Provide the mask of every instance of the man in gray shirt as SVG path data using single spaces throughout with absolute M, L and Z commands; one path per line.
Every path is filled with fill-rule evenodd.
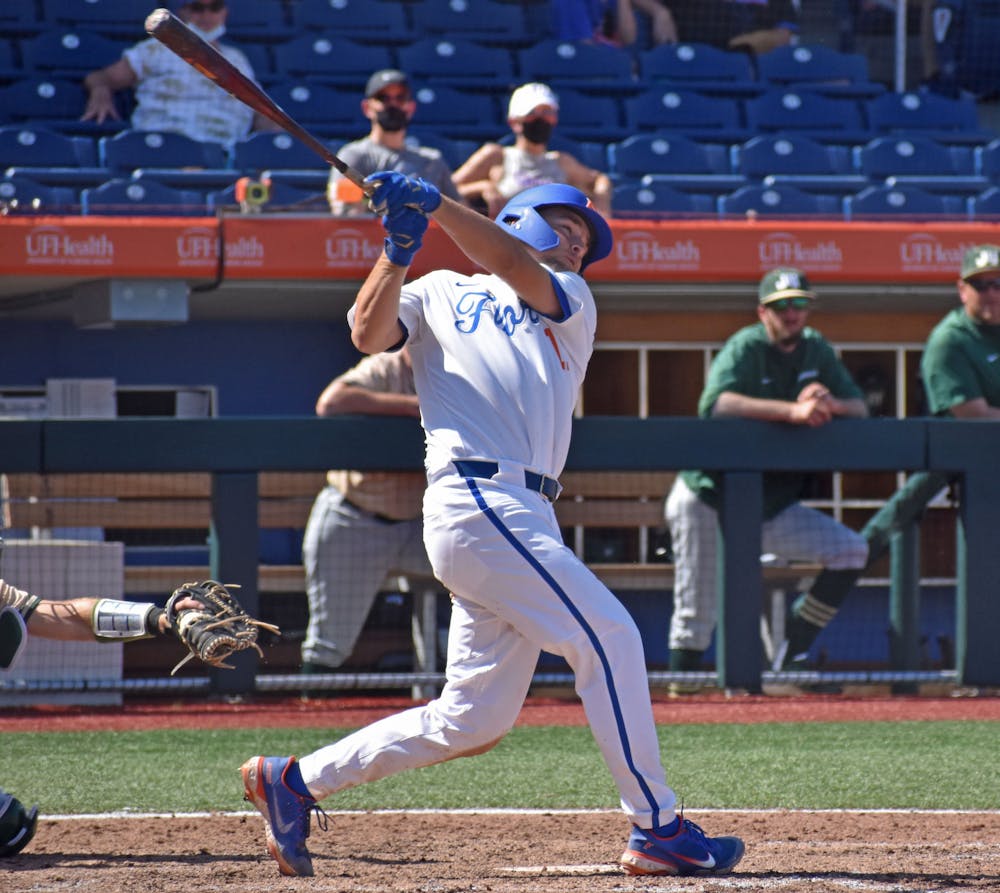
M 438 149 L 407 143 L 407 129 L 417 107 L 407 74 L 396 69 L 384 69 L 374 73 L 368 80 L 361 106 L 363 114 L 372 123 L 369 136 L 344 145 L 338 153 L 339 157 L 364 176 L 380 171 L 389 170 L 420 177 L 436 186 L 441 193 L 462 202 L 452 179 L 452 171 Z M 333 214 L 352 216 L 370 213 L 360 189 L 332 167 L 327 192 Z

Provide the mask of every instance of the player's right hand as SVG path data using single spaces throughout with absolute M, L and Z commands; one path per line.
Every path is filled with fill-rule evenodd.
M 431 213 L 438 208 L 441 202 L 440 191 L 432 184 L 418 177 L 410 177 L 395 171 L 382 171 L 371 174 L 364 181 L 376 187 L 369 200 L 373 212 L 380 215 L 389 214 L 404 207 L 408 207 L 426 214 Z
M 422 237 L 428 226 L 428 219 L 423 213 L 408 206 L 404 206 L 383 216 L 382 222 L 387 234 L 384 247 L 387 258 L 394 264 L 400 266 L 409 266 L 422 243 Z

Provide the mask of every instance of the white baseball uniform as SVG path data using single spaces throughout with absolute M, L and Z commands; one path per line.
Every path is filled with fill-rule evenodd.
M 575 273 L 552 274 L 565 311 L 561 321 L 550 320 L 522 303 L 500 277 L 437 271 L 403 287 L 399 319 L 406 330 L 427 441 L 426 466 L 429 484 L 424 499 L 424 540 L 435 573 L 453 594 L 446 684 L 439 698 L 375 723 L 299 760 L 303 779 L 317 800 L 360 783 L 489 748 L 511 729 L 526 697 L 541 649 L 564 657 L 571 667 L 591 728 L 620 792 L 623 811 L 641 828 L 657 827 L 674 819 L 675 795 L 665 781 L 650 701 L 644 654 L 637 626 L 621 603 L 562 542 L 553 506 L 543 492 L 557 496 L 556 476 L 562 471 L 570 442 L 572 413 L 592 350 L 597 312 L 588 285 Z

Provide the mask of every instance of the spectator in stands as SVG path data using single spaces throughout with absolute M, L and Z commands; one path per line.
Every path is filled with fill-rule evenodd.
M 970 247 L 963 256 L 957 290 L 961 306 L 951 310 L 930 333 L 921 360 L 921 375 L 931 412 L 938 417 L 1000 421 L 1000 371 L 996 359 L 1000 352 L 1000 245 L 986 244 Z M 867 570 L 890 549 L 892 535 L 921 516 L 929 502 L 955 481 L 947 472 L 928 471 L 912 474 L 902 488 L 870 519 L 861 532 L 868 544 L 868 560 L 864 568 L 836 571 L 826 570 L 818 577 L 811 592 L 791 604 L 786 624 L 786 645 L 783 667 L 796 670 L 807 666 L 809 649 L 820 632 L 833 618 L 863 572 Z
M 799 15 L 793 0 L 670 0 L 669 5 L 675 20 L 679 37 L 682 41 L 705 43 L 725 49 L 746 51 L 756 56 L 792 42 L 798 32 Z
M 570 153 L 548 149 L 548 144 L 558 120 L 559 104 L 557 96 L 546 84 L 528 83 L 517 88 L 509 98 L 508 123 L 515 138 L 513 145 L 506 146 L 496 142 L 487 143 L 477 149 L 455 173 L 454 180 L 462 197 L 494 218 L 511 197 L 529 187 L 553 182 L 570 184 L 587 194 L 598 211 L 606 217 L 611 215 L 612 181 L 608 175 L 584 165 Z
M 670 9 L 657 0 L 551 0 L 552 25 L 553 35 L 559 40 L 595 42 L 619 46 L 631 46 L 636 43 L 639 33 L 636 10 L 649 18 L 650 42 L 654 45 L 677 42 L 677 31 Z
M 382 583 L 390 571 L 433 576 L 422 538 L 422 500 L 427 480 L 423 472 L 382 472 L 339 470 L 328 472 L 328 484 L 317 496 L 305 531 L 303 552 L 309 610 L 308 626 L 302 648 L 302 674 L 307 675 L 332 671 L 350 657 Z M 402 351 L 370 355 L 332 381 L 321 393 L 316 405 L 317 414 L 324 417 L 347 413 L 420 417 L 408 350 Z
M 407 74 L 396 69 L 383 69 L 372 74 L 367 83 L 361 104 L 362 112 L 371 124 L 370 133 L 364 138 L 348 143 L 339 150 L 338 156 L 364 176 L 383 170 L 389 170 L 423 178 L 453 199 L 461 200 L 452 178 L 452 171 L 438 149 L 430 147 L 408 145 L 407 129 L 418 107 Z M 369 214 L 367 205 L 359 188 L 333 168 L 328 183 L 328 199 L 333 213 L 340 215 Z
M 780 267 L 765 274 L 759 286 L 758 322 L 735 333 L 714 360 L 698 404 L 701 418 L 740 417 L 815 427 L 829 423 L 838 417 L 866 417 L 867 407 L 862 393 L 825 338 L 806 325 L 815 295 L 801 270 Z M 703 653 L 708 648 L 716 622 L 717 594 L 717 534 L 718 474 L 692 470 L 679 473 L 667 499 L 665 515 L 670 530 L 675 564 L 674 608 L 670 628 L 671 670 L 699 670 Z M 787 561 L 813 562 L 835 570 L 863 568 L 868 552 L 864 538 L 823 512 L 800 504 L 807 476 L 800 473 L 775 473 L 764 475 L 763 551 Z
M 81 120 L 102 123 L 107 120 L 121 120 L 114 93 L 134 87 L 136 105 L 131 117 L 131 126 L 136 129 L 176 132 L 197 140 L 229 145 L 246 137 L 252 129 L 270 131 L 281 129 L 277 125 L 230 95 L 154 38 L 149 38 L 124 51 L 121 59 L 102 69 L 89 73 L 83 81 L 89 97 Z M 250 78 L 254 76 L 250 62 L 238 48 L 218 42 L 224 34 L 228 11 L 226 0 L 174 0 L 171 6 L 183 21 Z

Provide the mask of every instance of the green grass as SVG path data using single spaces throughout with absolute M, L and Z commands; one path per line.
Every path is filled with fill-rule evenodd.
M 995 754 L 1000 722 L 887 722 L 851 723 L 662 726 L 658 729 L 669 781 L 689 808 L 997 808 L 1000 796 Z M 304 754 L 342 736 L 344 729 L 247 729 L 239 730 L 4 734 L 0 740 L 0 783 L 26 802 L 38 802 L 48 814 L 101 812 L 121 810 L 178 812 L 245 809 L 237 769 L 250 754 Z M 407 773 L 337 795 L 324 803 L 331 809 L 510 807 L 537 808 L 615 808 L 618 797 L 587 727 L 518 727 L 492 752 Z

